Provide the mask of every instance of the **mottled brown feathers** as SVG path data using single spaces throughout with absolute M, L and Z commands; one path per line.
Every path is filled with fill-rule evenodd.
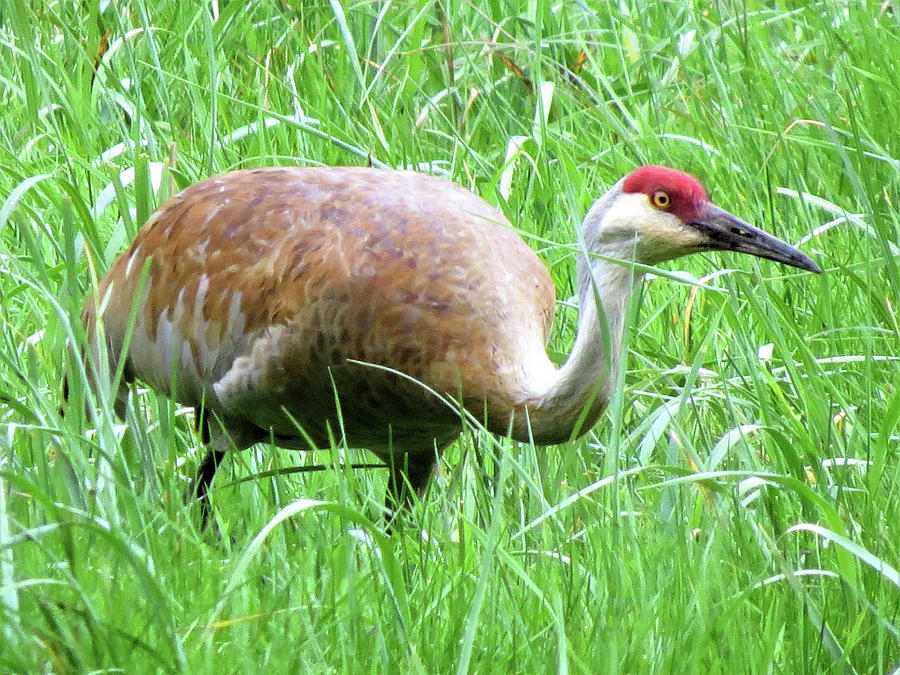
M 555 296 L 547 270 L 496 209 L 468 191 L 448 181 L 415 173 L 357 168 L 269 168 L 232 172 L 191 186 L 160 207 L 99 285 L 97 298 L 110 297 L 103 319 L 113 357 L 119 356 L 131 304 L 138 302 L 138 319 L 127 362 L 132 375 L 192 406 L 203 403 L 252 436 L 297 436 L 298 422 L 316 443 L 328 443 L 328 425 L 337 438 L 342 430 L 349 443 L 376 450 L 404 441 L 433 449 L 436 435 L 445 444 L 459 431 L 458 416 L 420 386 L 396 374 L 352 363 L 358 360 L 396 370 L 443 394 L 464 398 L 480 417 L 486 406 L 498 427 L 507 424 L 509 412 L 528 400 L 527 361 L 544 358 Z M 342 404 L 343 430 L 335 414 L 335 388 Z M 145 292 L 135 298 L 146 265 Z M 85 320 L 90 324 L 94 310 L 89 300 Z M 177 391 L 169 391 L 174 371 Z

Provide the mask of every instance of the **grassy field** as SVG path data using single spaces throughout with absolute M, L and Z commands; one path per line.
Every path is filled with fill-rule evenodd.
M 897 672 L 900 662 L 900 13 L 892 2 L 530 2 L 162 2 L 45 2 L 9 0 L 0 9 L 0 671 L 21 672 L 718 672 Z M 721 206 L 799 246 L 826 270 L 820 277 L 734 253 L 697 256 L 664 266 L 684 273 L 685 283 L 663 275 L 647 278 L 628 332 L 625 387 L 596 428 L 581 440 L 549 449 L 513 443 L 471 427 L 450 450 L 412 525 L 386 537 L 379 512 L 386 472 L 338 470 L 293 473 L 290 467 L 372 460 L 365 452 L 340 448 L 305 455 L 264 447 L 230 458 L 218 475 L 213 497 L 222 538 L 199 531 L 198 511 L 182 498 L 201 451 L 187 411 L 148 391 L 135 400 L 124 422 L 113 415 L 106 392 L 95 401 L 83 390 L 81 300 L 161 199 L 195 180 L 230 169 L 271 164 L 404 166 L 447 175 L 501 207 L 551 269 L 560 299 L 551 350 L 562 359 L 573 341 L 573 255 L 577 224 L 593 199 L 631 168 L 652 161 L 698 174 Z M 74 398 L 60 417 L 62 373 L 68 371 Z

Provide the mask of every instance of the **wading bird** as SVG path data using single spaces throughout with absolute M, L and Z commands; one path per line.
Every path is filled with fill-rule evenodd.
M 574 348 L 560 369 L 545 353 L 554 311 L 555 291 L 546 268 L 495 207 L 451 181 L 412 172 L 361 168 L 263 168 L 238 171 L 201 181 L 173 197 L 153 214 L 86 303 L 83 317 L 95 355 L 101 333 L 113 364 L 124 358 L 124 381 L 138 379 L 178 401 L 201 409 L 208 450 L 193 487 L 208 517 L 208 487 L 225 452 L 269 440 L 282 447 L 311 450 L 342 439 L 349 447 L 368 448 L 389 467 L 388 502 L 395 507 L 426 486 L 439 455 L 462 431 L 461 406 L 496 433 L 543 445 L 561 443 L 589 430 L 605 409 L 621 358 L 623 323 L 628 297 L 643 271 L 629 262 L 651 265 L 698 251 L 734 250 L 818 273 L 820 268 L 802 252 L 715 206 L 696 178 L 669 168 L 648 165 L 630 172 L 592 205 L 583 222 L 577 267 L 580 313 Z M 123 384 L 116 406 L 123 404 L 128 388 Z

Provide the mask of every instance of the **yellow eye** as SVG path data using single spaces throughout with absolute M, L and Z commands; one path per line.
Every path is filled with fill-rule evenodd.
M 654 206 L 658 208 L 664 209 L 668 207 L 671 203 L 671 199 L 667 192 L 661 190 L 657 190 L 652 193 L 651 199 Z

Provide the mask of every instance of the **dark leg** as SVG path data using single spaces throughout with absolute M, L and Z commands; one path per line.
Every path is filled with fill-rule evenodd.
M 188 499 L 196 499 L 200 502 L 201 512 L 201 526 L 204 530 L 209 523 L 211 515 L 211 506 L 208 492 L 218 467 L 227 452 L 240 451 L 248 448 L 255 443 L 267 439 L 269 435 L 253 425 L 236 418 L 223 418 L 202 407 L 195 408 L 197 429 L 203 443 L 209 450 L 199 467 L 196 476 L 192 482 Z
M 191 486 L 191 490 L 190 494 L 199 501 L 201 510 L 201 530 L 205 530 L 209 522 L 211 514 L 211 509 L 209 501 L 209 488 L 219 465 L 226 453 L 223 451 L 211 449 L 201 463 L 195 478 Z
M 393 463 L 390 468 L 390 473 L 386 496 L 386 506 L 389 520 L 393 521 L 399 512 L 410 505 L 413 494 L 422 495 L 426 488 L 435 468 L 437 457 L 433 451 L 414 454 L 405 454 L 392 458 Z
M 189 498 L 195 498 L 200 502 L 201 514 L 201 530 L 206 530 L 211 516 L 211 509 L 208 491 L 217 469 L 225 454 L 223 450 L 212 448 L 208 452 L 199 467 L 190 489 Z M 211 438 L 209 420 L 204 410 L 198 406 L 195 410 L 195 420 L 203 445 L 209 447 Z
M 195 427 L 201 436 L 201 442 L 205 445 L 209 445 L 211 438 L 211 433 L 210 429 L 209 418 L 204 407 L 200 406 L 195 407 Z

